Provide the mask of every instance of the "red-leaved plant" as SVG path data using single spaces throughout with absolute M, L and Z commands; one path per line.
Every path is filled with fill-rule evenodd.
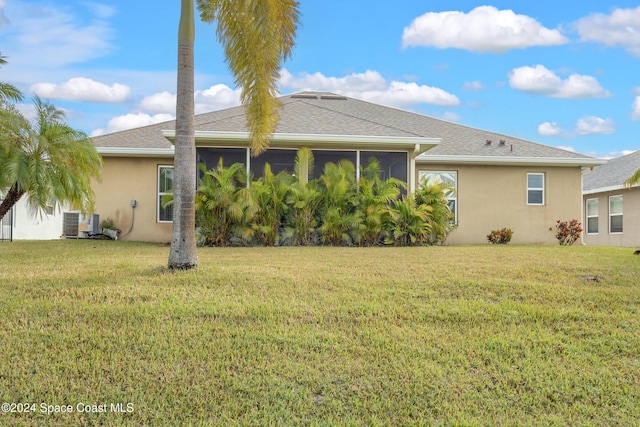
M 560 245 L 564 245 L 568 246 L 572 244 L 579 239 L 583 230 L 580 223 L 575 218 L 570 221 L 564 221 L 556 220 L 556 237 L 558 240 Z

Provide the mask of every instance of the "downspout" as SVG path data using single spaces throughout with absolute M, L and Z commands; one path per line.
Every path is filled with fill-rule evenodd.
M 581 216 L 581 222 L 583 225 L 581 235 L 581 245 L 584 246 L 588 245 L 584 242 L 587 225 L 585 221 L 585 213 L 584 196 L 583 192 L 584 186 L 583 180 L 584 180 L 583 168 L 581 166 L 579 167 L 581 180 L 580 190 L 580 194 Z

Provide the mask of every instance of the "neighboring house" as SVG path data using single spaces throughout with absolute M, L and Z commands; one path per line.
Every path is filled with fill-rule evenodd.
M 366 165 L 369 157 L 377 157 L 385 172 L 384 177 L 395 177 L 407 182 L 411 191 L 417 187 L 422 176 L 444 180 L 454 185 L 458 193 L 450 198 L 457 226 L 447 241 L 452 244 L 485 243 L 487 234 L 494 229 L 508 227 L 514 231 L 512 243 L 555 244 L 554 229 L 556 220 L 580 219 L 582 208 L 581 195 L 582 169 L 603 164 L 601 160 L 515 138 L 329 93 L 304 92 L 281 97 L 280 120 L 268 151 L 255 158 L 250 157 L 249 140 L 243 106 L 195 116 L 197 159 L 212 169 L 222 156 L 225 164 L 240 162 L 257 178 L 268 161 L 275 173 L 284 170 L 292 171 L 297 149 L 305 145 L 313 150 L 317 176 L 322 172 L 324 163 L 348 159 L 355 164 Z M 96 194 L 96 212 L 102 219 L 111 218 L 124 233 L 120 238 L 165 243 L 171 240 L 172 210 L 160 207 L 160 197 L 172 188 L 175 121 L 94 137 L 94 143 L 104 160 L 103 179 L 94 186 Z
M 640 247 L 640 186 L 636 185 L 630 188 L 624 187 L 624 181 L 631 177 L 636 170 L 640 169 L 640 150 L 631 154 L 613 159 L 589 172 L 584 175 L 583 191 L 584 207 L 584 243 L 591 245 L 618 246 L 629 247 Z
M 62 233 L 63 216 L 62 212 L 56 211 L 53 207 L 47 208 L 44 212 L 40 213 L 35 212 L 29 207 L 25 196 L 23 196 L 4 217 L 0 222 L 0 240 L 42 240 L 59 239 Z

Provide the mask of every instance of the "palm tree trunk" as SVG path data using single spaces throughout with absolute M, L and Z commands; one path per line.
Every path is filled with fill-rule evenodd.
M 177 85 L 176 122 L 176 132 L 174 166 L 174 178 L 173 231 L 168 265 L 169 269 L 191 269 L 198 265 L 195 232 L 195 198 L 196 176 L 196 157 L 194 127 L 194 43 L 195 37 L 194 0 L 181 0 L 181 14 L 179 27 Z
M 0 205 L 0 220 L 4 218 L 4 217 L 11 208 L 17 203 L 24 193 L 24 191 L 18 191 L 15 185 L 10 188 L 9 191 Z

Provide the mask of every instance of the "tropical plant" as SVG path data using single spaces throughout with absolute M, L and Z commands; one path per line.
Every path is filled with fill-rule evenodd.
M 631 187 L 638 184 L 640 181 L 640 169 L 639 169 L 635 171 L 633 175 L 623 182 L 626 187 Z
M 209 171 L 202 163 L 197 166 L 202 173 L 195 199 L 196 215 L 196 224 L 198 228 L 199 244 L 206 246 L 227 246 L 235 236 L 247 241 L 253 236 L 253 231 L 249 225 L 258 209 L 250 193 L 245 184 L 246 179 L 244 165 L 240 163 L 235 163 L 226 168 L 221 157 L 217 166 Z
M 205 22 L 217 21 L 217 37 L 223 46 L 226 58 L 238 86 L 242 87 L 241 102 L 245 106 L 248 125 L 251 132 L 253 154 L 257 155 L 268 147 L 268 136 L 274 132 L 278 119 L 277 110 L 279 105 L 275 97 L 282 62 L 291 55 L 299 17 L 298 2 L 293 0 L 196 0 L 201 19 Z M 198 265 L 195 232 L 195 184 L 196 166 L 194 126 L 194 44 L 195 35 L 194 0 L 181 0 L 181 11 L 178 34 L 178 61 L 175 152 L 174 159 L 174 195 L 175 199 L 173 229 L 168 265 L 172 269 L 189 269 Z
M 390 235 L 385 242 L 400 246 L 412 246 L 425 244 L 429 242 L 429 238 L 431 231 L 431 225 L 428 220 L 429 215 L 431 210 L 431 206 L 417 204 L 413 195 L 408 195 L 399 200 L 394 200 L 392 206 L 389 210 L 390 216 Z
M 251 184 L 250 189 L 252 196 L 256 202 L 258 209 L 252 223 L 252 227 L 255 233 L 255 237 L 261 244 L 269 246 L 280 244 L 284 218 L 288 210 L 288 206 L 285 202 L 287 198 L 293 179 L 289 173 L 282 171 L 276 175 L 272 172 L 270 164 L 266 163 L 264 168 L 263 175 L 261 178 Z
M 513 234 L 512 230 L 508 228 L 504 228 L 500 229 L 493 230 L 486 236 L 489 243 L 494 244 L 506 244 L 510 242 Z
M 295 179 L 289 190 L 286 200 L 289 210 L 286 220 L 287 225 L 286 229 L 288 235 L 292 236 L 293 244 L 305 246 L 312 244 L 318 222 L 317 213 L 322 198 L 322 194 L 317 187 L 317 181 L 313 180 L 309 182 L 309 176 L 313 175 L 314 163 L 314 159 L 311 149 L 303 147 L 298 150 L 296 157 L 294 168 Z
M 415 193 L 416 203 L 420 205 L 425 205 L 430 206 L 430 213 L 428 217 L 428 221 L 431 226 L 431 230 L 429 238 L 429 243 L 443 243 L 446 239 L 451 231 L 454 227 L 453 220 L 453 213 L 448 203 L 448 197 L 456 191 L 452 186 L 440 181 L 431 182 L 425 177 L 420 182 L 419 187 Z
M 325 164 L 323 173 L 319 180 L 319 188 L 322 195 L 321 206 L 319 213 L 322 222 L 318 229 L 320 240 L 324 243 L 332 245 L 352 244 L 351 231 L 358 228 L 363 214 L 353 208 L 358 204 L 354 197 L 357 191 L 355 168 L 352 162 L 345 160 L 341 160 L 337 164 L 330 162 Z
M 400 196 L 401 189 L 406 187 L 406 184 L 397 179 L 393 178 L 382 180 L 380 162 L 373 156 L 366 167 L 362 168 L 355 199 L 358 211 L 361 212 L 361 220 L 356 229 L 352 230 L 352 235 L 355 243 L 364 246 L 370 246 L 379 243 L 385 236 L 385 232 L 389 219 L 389 205 Z
M 92 212 L 94 205 L 94 195 L 90 181 L 101 176 L 102 159 L 95 149 L 90 138 L 82 132 L 74 129 L 64 123 L 64 112 L 35 96 L 34 100 L 35 118 L 31 121 L 10 104 L 0 110 L 0 194 L 4 194 L 4 199 L 0 206 L 0 219 L 25 195 L 30 207 L 41 214 L 50 206 L 60 209 L 62 205 L 68 203 L 85 213 Z
M 568 221 L 564 221 L 556 220 L 556 237 L 558 240 L 560 245 L 570 246 L 581 237 L 581 234 L 583 230 L 580 222 L 575 219 Z
M 14 86 L 5 82 L 0 82 L 0 104 L 4 104 L 8 101 L 21 101 L 23 97 L 21 92 Z M 0 55 L 0 65 L 5 65 L 7 62 L 5 56 Z

